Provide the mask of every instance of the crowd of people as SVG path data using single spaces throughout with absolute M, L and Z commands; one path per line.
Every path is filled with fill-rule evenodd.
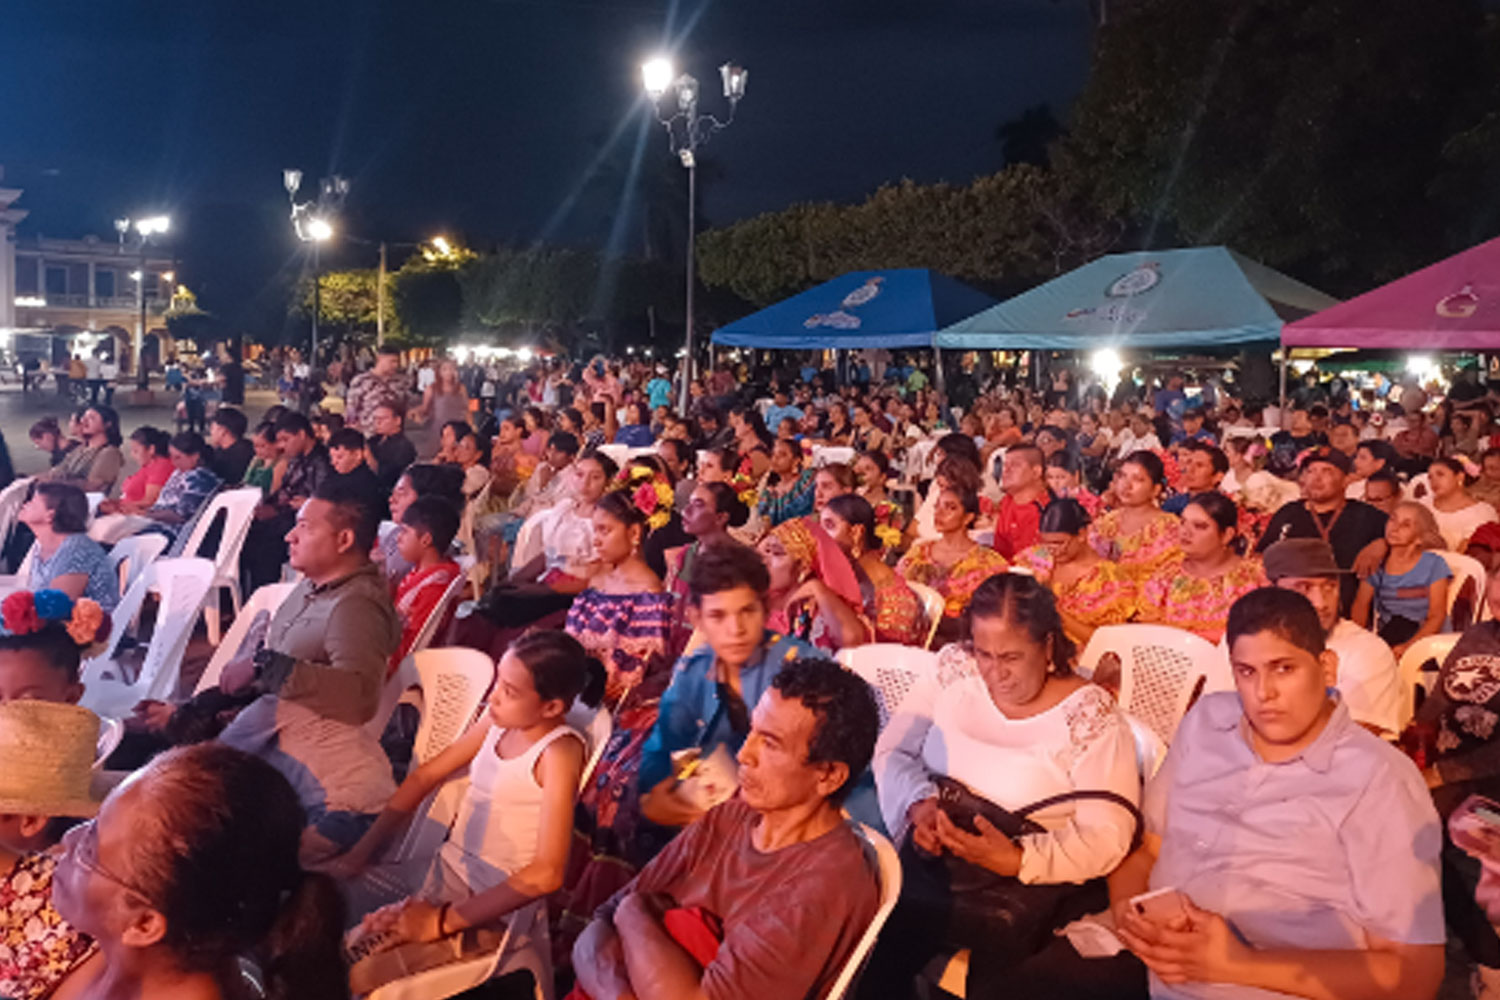
M 248 975 L 264 997 L 344 997 L 525 939 L 575 997 L 824 997 L 840 978 L 889 890 L 851 817 L 898 845 L 902 883 L 853 996 L 924 996 L 953 956 L 967 951 L 966 996 L 1434 998 L 1450 932 L 1465 948 L 1477 997 L 1500 997 L 1500 939 L 1487 913 L 1500 893 L 1445 825 L 1471 794 L 1500 795 L 1500 391 L 1461 373 L 1449 387 L 1308 378 L 1283 409 L 1239 397 L 1233 383 L 1167 372 L 1114 385 L 1061 369 L 1036 390 L 968 358 L 935 387 L 924 364 L 867 351 L 838 369 L 716 366 L 689 384 L 687 413 L 673 411 L 674 374 L 643 359 L 549 360 L 491 368 L 438 358 L 412 368 L 384 349 L 360 372 L 291 366 L 281 401 L 253 428 L 240 408 L 219 407 L 207 434 L 139 429 L 124 443 L 114 410 L 92 404 L 67 428 L 39 421 L 31 438 L 52 460 L 18 515 L 18 586 L 0 607 L 0 901 L 0 996 L 240 996 Z M 111 517 L 179 541 L 216 491 L 262 490 L 239 566 L 248 590 L 295 576 L 295 586 L 192 699 L 140 705 L 107 769 L 130 775 L 103 798 L 81 666 L 121 596 L 96 525 Z M 1084 656 L 1099 629 L 1132 622 L 1173 628 L 1215 654 L 1184 717 L 1148 740 L 1122 700 L 1122 648 Z M 417 709 L 393 704 L 421 635 L 490 654 L 496 677 L 478 716 L 440 753 L 414 754 Z M 461 792 L 441 839 L 408 856 L 426 802 L 457 776 Z M 873 643 L 875 655 L 919 664 L 909 690 L 894 691 L 849 658 Z M 1447 634 L 1419 705 L 1399 662 Z M 587 712 L 611 719 L 607 743 L 591 747 Z

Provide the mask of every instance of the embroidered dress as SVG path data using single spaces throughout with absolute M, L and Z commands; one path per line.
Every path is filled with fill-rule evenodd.
M 1178 554 L 1161 565 L 1141 586 L 1139 621 L 1170 625 L 1190 631 L 1211 642 L 1218 643 L 1223 637 L 1230 608 L 1237 599 L 1250 591 L 1270 584 L 1258 559 L 1242 559 L 1224 573 L 1212 578 L 1195 577 L 1183 569 L 1184 556 Z
M 450 584 L 463 572 L 455 562 L 445 561 L 424 570 L 413 570 L 405 575 L 395 590 L 394 603 L 397 615 L 401 623 L 402 633 L 396 652 L 392 655 L 387 673 L 387 679 L 394 673 L 411 649 L 418 635 Z M 442 633 L 445 621 L 439 621 L 431 636 L 436 640 Z M 452 618 L 451 605 L 444 618 Z
M 864 607 L 865 616 L 873 623 L 874 642 L 910 645 L 922 645 L 925 638 L 924 623 L 924 610 L 921 600 L 899 575 L 894 575 L 884 587 L 876 587 L 862 581 L 862 591 L 869 594 Z
M 778 494 L 768 489 L 763 491 L 756 509 L 769 526 L 774 527 L 792 518 L 808 516 L 812 513 L 815 494 L 815 469 L 805 469 L 799 475 L 789 491 L 784 494 Z
M 1116 562 L 1138 581 L 1144 581 L 1163 563 L 1179 550 L 1180 539 L 1179 532 L 1180 521 L 1176 516 L 1158 511 L 1142 528 L 1131 534 L 1124 534 L 1120 509 L 1106 512 L 1089 527 L 1089 544 L 1101 557 Z
M 1009 568 L 1009 563 L 998 552 L 976 543 L 958 561 L 946 568 L 938 564 L 933 557 L 934 540 L 915 543 L 897 566 L 897 573 L 910 582 L 924 584 L 937 590 L 945 599 L 945 618 L 956 620 L 963 614 L 975 590 L 988 578 Z
M 1134 577 L 1117 563 L 1103 559 L 1064 587 L 1052 586 L 1055 563 L 1050 551 L 1043 546 L 1035 546 L 1018 554 L 1015 565 L 1031 570 L 1038 580 L 1053 589 L 1059 611 L 1091 628 L 1126 623 L 1136 614 L 1139 590 Z M 1085 637 L 1069 635 L 1077 642 Z
M 0 882 L 0 996 L 17 1000 L 38 1000 L 51 994 L 65 977 L 96 950 L 95 944 L 65 922 L 52 905 L 52 882 L 57 859 L 50 854 L 33 853 L 22 856 Z

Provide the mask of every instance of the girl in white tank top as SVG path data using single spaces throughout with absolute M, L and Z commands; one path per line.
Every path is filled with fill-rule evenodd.
M 550 630 L 523 635 L 501 658 L 485 712 L 457 741 L 412 771 L 367 834 L 331 868 L 332 875 L 350 881 L 351 913 L 370 893 L 370 882 L 390 882 L 390 874 L 369 870 L 374 857 L 403 831 L 416 808 L 447 779 L 468 768 L 468 782 L 452 829 L 433 858 L 420 891 L 367 915 L 350 937 L 350 941 L 377 941 L 372 954 L 361 957 L 350 974 L 362 994 L 392 977 L 462 958 L 475 929 L 503 930 L 506 915 L 561 887 L 570 849 L 574 805 L 588 751 L 585 738 L 563 721 L 575 698 L 596 707 L 603 692 L 604 670 L 572 636 Z

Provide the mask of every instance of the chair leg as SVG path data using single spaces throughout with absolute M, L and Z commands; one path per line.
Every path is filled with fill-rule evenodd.
M 207 600 L 204 605 L 204 616 L 207 626 L 208 640 L 212 646 L 217 647 L 221 641 L 221 619 L 219 603 L 220 593 L 220 588 L 216 586 L 211 589 Z

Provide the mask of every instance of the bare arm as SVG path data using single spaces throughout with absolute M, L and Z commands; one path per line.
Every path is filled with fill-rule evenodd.
M 75 600 L 82 597 L 88 582 L 88 575 L 81 573 L 70 573 L 56 577 L 48 584 L 48 588 L 62 591 Z
M 578 984 L 594 1000 L 636 1000 L 627 969 L 625 955 L 619 935 L 610 920 L 596 917 L 585 929 L 575 943 L 572 954 L 574 969 Z
M 800 599 L 810 599 L 815 601 L 819 613 L 827 621 L 836 644 L 840 648 L 859 645 L 869 641 L 868 631 L 859 616 L 845 601 L 819 580 L 813 579 L 803 585 L 801 597 L 794 596 L 792 603 Z
M 705 996 L 701 988 L 702 968 L 666 931 L 654 906 L 637 892 L 625 897 L 615 915 L 615 924 L 624 954 L 626 966 L 635 995 L 642 1000 L 699 1000 Z
M 1350 620 L 1364 628 L 1369 628 L 1374 595 L 1373 587 L 1367 580 L 1360 583 L 1351 611 Z

